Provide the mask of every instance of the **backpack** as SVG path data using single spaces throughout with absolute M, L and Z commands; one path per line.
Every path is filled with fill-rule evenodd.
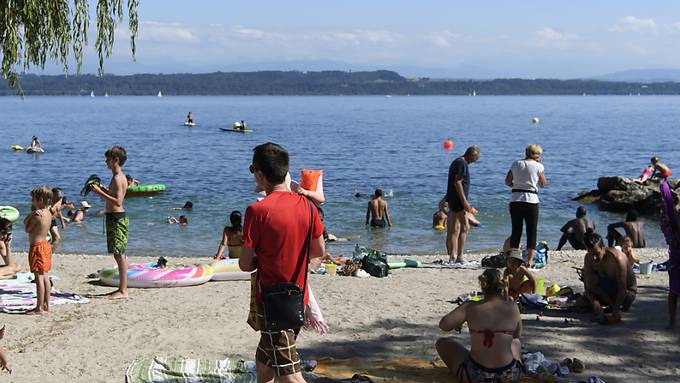
M 389 274 L 389 267 L 387 263 L 386 253 L 374 250 L 370 250 L 370 251 L 362 260 L 362 269 L 371 275 L 371 276 L 380 278 L 385 277 Z
M 534 263 L 533 268 L 539 269 L 545 267 L 548 261 L 548 253 L 549 247 L 545 241 L 540 241 L 537 245 L 534 256 Z

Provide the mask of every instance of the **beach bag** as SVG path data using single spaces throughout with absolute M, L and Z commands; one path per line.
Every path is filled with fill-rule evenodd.
M 482 267 L 489 268 L 504 268 L 506 265 L 506 260 L 504 255 L 500 254 L 497 255 L 487 256 L 482 259 L 481 263 Z
M 545 267 L 548 261 L 548 251 L 549 249 L 547 243 L 544 241 L 540 241 L 537 245 L 534 256 L 534 263 L 533 268 L 539 269 Z
M 299 258 L 302 262 L 294 274 L 291 282 L 280 282 L 270 286 L 264 287 L 260 286 L 261 297 L 263 301 L 265 329 L 272 331 L 281 331 L 300 328 L 304 325 L 304 313 L 305 309 L 304 298 L 307 282 L 309 256 L 313 223 L 312 203 L 307 200 L 310 213 L 310 223 L 308 235 L 305 241 L 305 250 L 306 254 L 304 258 Z M 294 282 L 302 269 L 304 269 L 304 282 L 302 287 L 297 286 Z
M 387 263 L 387 257 L 385 253 L 374 250 L 371 250 L 368 255 L 365 256 L 362 261 L 362 268 L 368 273 L 372 276 L 380 278 L 385 277 L 389 274 L 389 267 Z

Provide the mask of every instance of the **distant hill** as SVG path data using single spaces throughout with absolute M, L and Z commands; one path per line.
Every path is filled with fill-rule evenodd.
M 71 76 L 23 75 L 20 79 L 22 88 L 26 95 L 76 95 L 89 96 L 91 91 L 97 95 L 156 95 L 160 90 L 165 96 L 174 95 L 467 95 L 622 95 L 636 94 L 680 95 L 680 82 L 651 83 L 647 82 L 620 82 L 593 80 L 519 79 L 474 80 L 438 80 L 426 78 L 406 78 L 395 72 L 384 70 L 351 72 L 339 71 L 322 71 L 312 72 L 290 71 L 220 72 L 197 74 L 142 74 L 122 76 L 110 75 L 99 77 L 93 75 Z M 17 90 L 0 83 L 0 95 L 17 95 Z
M 612 73 L 594 77 L 591 79 L 604 81 L 627 82 L 654 83 L 663 82 L 680 82 L 680 69 L 636 69 Z

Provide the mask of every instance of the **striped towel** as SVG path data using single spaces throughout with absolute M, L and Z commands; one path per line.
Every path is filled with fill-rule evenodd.
M 126 372 L 126 383 L 192 383 L 196 382 L 207 383 L 253 383 L 257 381 L 254 361 L 247 361 L 236 358 L 227 358 L 222 360 L 200 359 L 186 359 L 178 357 L 146 357 L 135 360 L 128 368 Z

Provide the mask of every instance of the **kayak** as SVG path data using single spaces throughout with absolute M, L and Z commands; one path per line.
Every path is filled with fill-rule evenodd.
M 17 151 L 23 151 L 24 149 L 24 147 L 18 145 L 15 145 L 11 146 L 11 149 Z
M 166 190 L 166 186 L 163 184 L 142 184 L 139 185 L 128 187 L 126 193 L 126 197 L 151 196 L 158 194 Z
M 253 132 L 253 130 L 245 129 L 245 130 L 233 128 L 220 128 L 222 131 L 229 132 L 245 133 L 249 133 Z

